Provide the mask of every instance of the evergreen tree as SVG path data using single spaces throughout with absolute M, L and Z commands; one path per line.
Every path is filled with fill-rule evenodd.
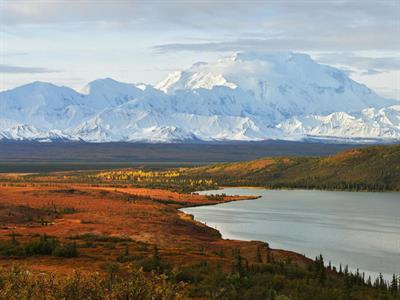
M 321 285 L 324 285 L 326 280 L 326 271 L 322 254 L 320 254 L 320 256 L 315 258 L 315 274 L 319 281 Z
M 159 253 L 157 245 L 154 245 L 153 252 L 153 259 L 156 261 L 160 260 Z
M 260 251 L 260 247 L 257 247 L 257 251 L 256 258 L 257 263 L 262 263 L 262 259 Z
M 232 270 L 234 273 L 238 273 L 241 278 L 244 274 L 243 259 L 240 253 L 240 249 L 236 249 L 234 252 L 234 260 L 232 268 Z
M 382 290 L 386 289 L 387 287 L 384 279 L 382 273 L 380 273 L 378 279 L 378 287 Z
M 373 287 L 372 286 L 371 276 L 369 276 L 366 283 L 369 287 Z
M 352 284 L 350 276 L 348 269 L 348 267 L 346 264 L 344 271 L 344 283 L 345 295 L 345 299 L 350 299 L 351 297 Z
M 395 274 L 393 274 L 393 276 L 390 287 L 390 290 L 393 295 L 396 295 L 398 292 L 398 280 Z
M 272 263 L 273 261 L 273 256 L 270 248 L 268 246 L 267 249 L 267 253 L 266 262 L 268 263 Z
M 16 235 L 13 231 L 11 234 L 11 241 L 12 245 L 17 245 L 18 243 L 18 241 L 16 239 Z

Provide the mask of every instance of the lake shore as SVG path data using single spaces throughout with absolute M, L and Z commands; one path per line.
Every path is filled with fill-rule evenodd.
M 387 279 L 400 271 L 400 266 L 396 265 L 395 243 L 396 237 L 396 217 L 393 213 L 400 204 L 397 200 L 397 193 L 368 193 L 340 192 L 309 190 L 275 190 L 257 189 L 258 193 L 253 188 L 230 188 L 201 192 L 205 194 L 224 193 L 228 195 L 259 194 L 263 198 L 256 202 L 246 201 L 238 203 L 222 204 L 210 209 L 206 207 L 184 209 L 182 210 L 194 215 L 197 220 L 205 222 L 210 226 L 219 230 L 224 238 L 268 241 L 272 248 L 287 249 L 313 257 L 321 253 L 337 267 L 349 264 L 351 270 L 356 271 L 358 267 L 375 278 L 382 272 Z M 384 207 L 388 207 L 391 212 L 385 212 Z M 347 249 L 342 251 L 338 248 Z
M 254 262 L 258 250 L 265 258 L 268 245 L 263 242 L 256 241 L 224 240 L 218 231 L 194 220 L 190 215 L 177 210 L 181 208 L 217 204 L 258 198 L 249 196 L 224 197 L 216 199 L 211 199 L 203 195 L 181 194 L 163 190 L 139 188 L 123 188 L 95 187 L 70 184 L 54 184 L 50 186 L 25 185 L 27 186 L 0 186 L 0 204 L 4 213 L 15 215 L 13 219 L 2 218 L 2 227 L 0 231 L 0 240 L 5 241 L 14 233 L 20 243 L 28 242 L 33 236 L 43 234 L 56 237 L 63 242 L 69 241 L 71 237 L 89 234 L 113 237 L 126 237 L 137 243 L 156 244 L 172 264 L 180 264 L 190 261 L 200 261 L 206 257 L 211 261 L 218 262 L 227 270 L 232 262 L 230 257 L 220 257 L 216 254 L 222 249 L 228 253 L 239 248 L 243 256 L 250 262 Z M 66 261 L 49 257 L 28 257 L 23 259 L 6 257 L 0 258 L 0 266 L 4 267 L 13 264 L 22 264 L 35 270 L 62 272 L 79 268 L 85 270 L 101 270 L 101 265 L 112 257 L 118 256 L 123 250 L 123 245 L 117 244 L 114 249 L 107 249 L 99 244 L 96 249 L 84 248 L 80 249 L 81 255 L 75 259 Z M 303 267 L 313 262 L 302 255 L 290 251 L 270 249 L 276 260 L 285 261 L 289 258 L 295 263 Z M 33 221 L 18 211 L 24 206 L 25 213 L 36 214 L 48 211 L 48 206 L 55 207 L 61 211 L 68 208 L 69 214 L 53 215 L 44 226 L 34 216 Z

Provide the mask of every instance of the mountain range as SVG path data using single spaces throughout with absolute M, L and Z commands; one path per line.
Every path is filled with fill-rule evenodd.
M 367 87 L 349 78 L 346 72 L 330 66 L 317 63 L 308 55 L 297 53 L 246 53 L 236 54 L 213 63 L 199 62 L 184 70 L 173 72 L 157 85 L 135 84 L 122 83 L 109 78 L 96 80 L 90 83 L 79 92 L 67 87 L 41 82 L 35 82 L 9 90 L 0 92 L 0 140 L 33 140 L 37 141 L 78 140 L 89 142 L 113 142 L 118 141 L 135 142 L 230 141 L 251 141 L 271 139 L 294 140 L 314 139 L 333 142 L 342 141 L 360 142 L 379 141 L 400 141 L 400 101 L 383 98 Z

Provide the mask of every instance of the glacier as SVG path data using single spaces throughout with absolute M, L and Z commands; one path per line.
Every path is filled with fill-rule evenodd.
M 78 91 L 68 87 L 41 82 L 35 82 L 6 91 L 0 92 L 0 140 L 31 140 L 45 142 L 60 140 L 69 140 L 91 142 L 174 142 L 197 141 L 254 141 L 272 139 L 294 140 L 317 139 L 323 141 L 348 141 L 357 142 L 380 141 L 400 141 L 400 101 L 383 98 L 364 85 L 354 81 L 342 70 L 316 62 L 309 55 L 298 53 L 268 53 L 242 52 L 210 63 L 202 62 L 196 63 L 186 69 L 171 73 L 157 85 L 123 83 L 109 78 L 94 80 Z

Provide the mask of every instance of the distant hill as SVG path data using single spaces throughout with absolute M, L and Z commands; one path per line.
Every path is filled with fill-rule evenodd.
M 246 162 L 217 164 L 188 170 L 188 176 L 197 177 L 211 178 L 220 185 L 251 186 L 262 186 L 272 188 L 306 188 L 352 190 L 373 190 L 377 191 L 390 190 L 400 190 L 400 144 L 390 146 L 378 146 L 348 150 L 339 153 L 331 156 L 321 157 L 270 157 Z

